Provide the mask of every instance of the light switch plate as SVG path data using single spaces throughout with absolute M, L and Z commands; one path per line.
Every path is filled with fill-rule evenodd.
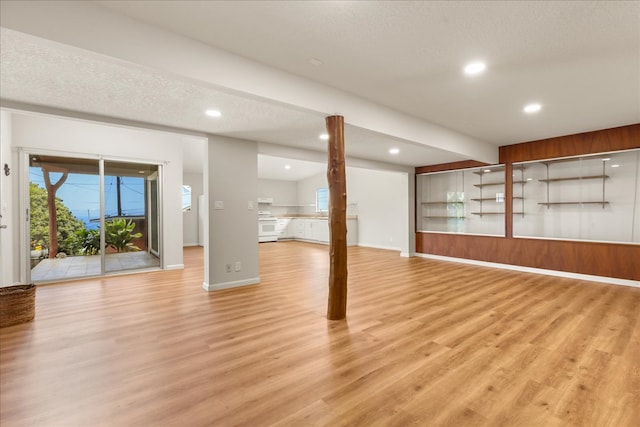
M 252 201 L 248 201 L 248 210 L 253 210 L 254 208 L 254 202 Z
M 223 201 L 220 201 L 216 200 L 215 202 L 214 200 L 214 209 L 218 210 L 222 210 L 224 209 L 224 205 Z

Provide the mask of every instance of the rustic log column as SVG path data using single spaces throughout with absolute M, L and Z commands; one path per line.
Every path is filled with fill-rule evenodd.
M 344 146 L 344 118 L 340 116 L 328 116 L 326 120 L 327 132 L 329 136 L 328 145 L 328 159 L 327 178 L 329 190 L 329 218 L 330 240 L 330 268 L 327 318 L 331 320 L 338 320 L 346 318 L 347 286 L 347 262 L 346 193 L 346 180 Z
M 49 258 L 55 258 L 58 250 L 57 227 L 57 213 L 55 201 L 55 195 L 57 191 L 63 184 L 66 180 L 68 176 L 68 170 L 57 166 L 41 164 L 41 168 L 43 172 L 44 179 L 47 192 L 47 199 L 49 218 L 49 224 L 48 228 L 49 238 Z M 52 172 L 62 173 L 62 175 L 58 181 L 54 184 L 51 183 L 50 174 Z

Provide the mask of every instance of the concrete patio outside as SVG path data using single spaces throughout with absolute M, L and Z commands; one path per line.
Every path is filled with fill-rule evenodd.
M 64 258 L 44 259 L 37 264 L 31 271 L 31 282 L 57 281 L 74 278 L 88 276 L 97 276 L 101 274 L 101 264 L 100 255 L 92 255 L 90 256 L 69 256 Z M 109 254 L 106 255 L 106 272 L 112 272 L 159 267 L 161 262 L 157 257 L 145 251 L 127 252 Z

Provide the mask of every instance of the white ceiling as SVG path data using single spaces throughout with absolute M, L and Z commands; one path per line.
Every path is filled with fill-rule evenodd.
M 262 179 L 293 181 L 297 181 L 322 173 L 326 173 L 326 164 L 301 160 L 289 159 L 278 157 L 263 155 L 258 155 L 258 177 Z M 289 166 L 289 168 L 284 167 Z
M 1 2 L 0 93 L 3 102 L 12 101 L 156 124 L 205 133 L 212 133 L 323 152 L 327 144 L 317 138 L 324 130 L 324 116 L 330 112 L 266 98 L 221 84 L 214 71 L 205 78 L 195 78 L 150 65 L 150 56 L 158 53 L 188 61 L 190 50 L 177 50 L 157 37 L 157 51 L 136 54 L 140 61 L 104 54 L 116 37 L 91 41 L 103 25 L 115 25 L 120 14 L 174 33 L 292 74 L 292 90 L 310 87 L 335 97 L 332 87 L 363 100 L 360 105 L 366 108 L 388 107 L 405 115 L 392 115 L 397 132 L 383 133 L 355 125 L 345 113 L 346 152 L 351 157 L 412 166 L 425 165 L 474 158 L 472 149 L 445 144 L 438 132 L 408 138 L 405 124 L 436 123 L 476 142 L 502 145 L 640 122 L 640 2 L 541 2 L 513 1 L 493 2 L 315 1 L 283 2 L 207 1 L 69 2 Z M 488 65 L 486 74 L 470 78 L 461 73 L 462 66 L 471 59 L 484 59 Z M 146 26 L 134 24 L 116 28 L 124 33 L 140 26 L 129 47 L 143 46 Z M 542 111 L 533 117 L 522 114 L 523 104 L 532 101 L 543 103 Z M 223 110 L 223 117 L 214 120 L 201 113 L 209 107 Z M 390 156 L 388 148 L 400 147 L 399 155 Z M 311 65 L 310 58 L 321 60 L 321 66 Z M 372 115 L 370 123 L 383 121 Z M 272 83 L 265 74 L 263 85 Z
M 97 1 L 102 5 L 135 18 L 260 62 L 340 89 L 489 142 L 501 145 L 634 123 L 640 119 L 640 2 L 634 1 L 262 1 L 162 1 L 135 2 Z M 478 57 L 488 62 L 488 71 L 481 77 L 470 79 L 461 74 L 463 64 Z M 531 100 L 544 104 L 543 113 L 534 119 L 521 113 L 522 107 Z M 312 57 L 324 63 L 316 68 L 308 62 Z
M 319 135 L 326 132 L 323 116 L 309 112 L 230 93 L 163 72 L 124 62 L 22 33 L 2 28 L 0 32 L 0 92 L 2 99 L 141 122 L 303 148 L 315 151 L 326 151 L 326 141 L 319 140 Z M 411 166 L 463 158 L 452 154 L 346 124 L 345 136 L 349 140 L 345 151 L 349 156 Z M 221 118 L 212 118 L 205 115 L 204 110 L 216 108 L 224 112 Z M 393 147 L 401 148 L 401 153 L 391 157 L 387 151 Z

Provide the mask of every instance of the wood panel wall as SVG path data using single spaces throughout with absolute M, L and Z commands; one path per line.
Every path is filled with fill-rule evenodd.
M 513 265 L 624 279 L 631 280 L 640 280 L 640 245 L 566 241 L 539 239 L 513 238 L 432 233 L 416 233 L 416 252 L 421 253 Z
M 640 123 L 626 126 L 499 147 L 499 162 L 505 164 L 507 171 L 505 228 L 507 237 L 464 235 L 416 232 L 416 252 L 421 253 L 537 268 L 640 281 L 640 245 L 539 239 L 512 238 L 511 192 L 509 184 L 513 162 L 517 162 L 600 153 L 640 148 Z M 447 164 L 416 168 L 416 174 L 454 169 L 449 166 L 465 162 L 456 162 Z M 483 164 L 474 164 L 466 167 L 475 167 Z
M 467 160 L 465 161 L 454 162 L 443 164 L 433 165 L 427 166 L 417 167 L 415 171 L 416 174 L 421 174 L 426 173 L 446 171 L 462 169 L 486 166 L 489 164 L 473 160 Z
M 640 124 L 635 124 L 620 127 L 559 137 L 499 147 L 499 163 L 507 163 L 583 155 L 622 150 L 640 148 Z

